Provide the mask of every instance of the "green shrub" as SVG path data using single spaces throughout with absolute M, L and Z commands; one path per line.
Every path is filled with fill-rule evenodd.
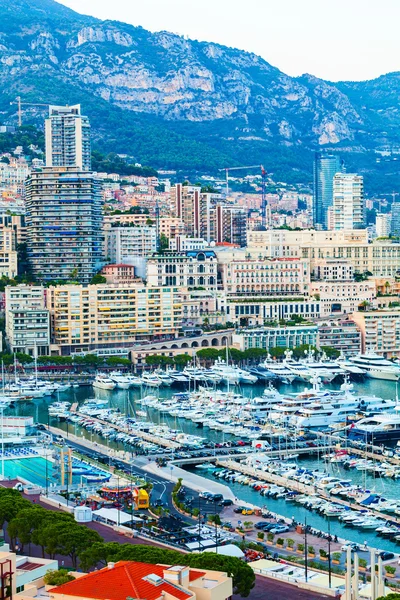
M 293 548 L 295 541 L 293 539 L 289 538 L 287 540 L 287 547 L 289 548 Z
M 74 576 L 70 575 L 66 569 L 61 569 L 59 570 L 51 570 L 46 573 L 44 577 L 44 584 L 49 585 L 59 586 L 69 582 L 75 580 Z
M 278 538 L 276 543 L 279 545 L 283 545 L 284 543 L 284 539 L 282 538 Z
M 308 554 L 315 554 L 315 549 L 312 545 L 308 545 Z

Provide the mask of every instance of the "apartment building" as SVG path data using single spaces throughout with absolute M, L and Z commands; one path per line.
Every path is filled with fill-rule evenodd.
M 388 358 L 393 356 L 400 357 L 400 310 L 387 308 L 383 310 L 363 311 L 359 311 L 352 314 L 351 318 L 357 325 L 361 332 L 361 342 L 362 352 L 375 352 Z
M 278 321 L 282 319 L 289 320 L 293 314 L 308 319 L 318 319 L 321 315 L 320 301 L 310 296 L 292 296 L 284 298 L 278 296 L 272 297 L 263 297 L 263 295 L 251 297 L 227 297 L 218 299 L 218 303 L 217 310 L 225 310 L 226 320 L 244 327 L 257 325 L 262 326 L 267 321 Z
M 333 179 L 333 196 L 331 229 L 338 230 L 343 230 L 362 229 L 365 225 L 365 205 L 363 185 L 363 177 L 357 174 L 343 173 L 336 173 Z
M 26 243 L 26 229 L 25 216 L 22 214 L 9 214 L 5 213 L 0 215 L 0 227 L 11 228 L 14 232 L 16 245 Z
M 109 264 L 104 266 L 101 273 L 106 279 L 108 283 L 124 283 L 122 284 L 136 283 L 140 282 L 140 278 L 136 277 L 135 271 L 135 267 L 131 265 L 123 264 Z
M 147 273 L 146 277 L 148 285 L 157 286 L 174 286 L 194 288 L 195 287 L 203 287 L 210 291 L 217 291 L 217 276 L 218 272 L 216 252 L 210 250 L 200 251 L 194 250 L 185 252 L 169 252 L 151 257 L 147 262 Z
M 104 216 L 104 229 L 109 229 L 112 225 L 117 224 L 121 226 L 129 226 L 133 225 L 138 226 L 145 226 L 152 223 L 155 228 L 155 217 L 148 214 L 134 214 L 124 213 L 122 214 L 109 214 Z M 184 235 L 184 225 L 182 219 L 175 217 L 160 217 L 158 222 L 159 228 L 159 234 L 165 236 L 170 240 L 175 238 L 178 235 Z
M 341 319 L 336 321 L 324 321 L 318 325 L 319 347 L 332 347 L 339 351 L 343 356 L 347 357 L 357 355 L 361 350 L 361 331 L 353 320 L 343 320 Z
M 170 190 L 171 210 L 184 222 L 184 233 L 190 237 L 199 237 L 204 239 L 208 242 L 229 243 L 242 247 L 246 246 L 247 212 L 245 208 L 233 206 L 222 202 L 220 194 L 207 193 L 201 192 L 201 186 L 177 184 Z
M 391 213 L 377 213 L 376 216 L 376 233 L 377 237 L 388 237 L 391 233 L 391 225 L 392 217 Z
M 178 287 L 173 286 L 157 287 L 146 286 L 141 283 L 136 284 L 106 284 L 82 286 L 78 285 L 50 286 L 47 292 L 47 306 L 50 312 L 51 326 L 51 353 L 65 355 L 76 352 L 95 352 L 101 349 L 109 349 L 112 355 L 112 349 L 119 349 L 123 346 L 128 347 L 137 341 L 157 338 L 160 339 L 177 336 L 182 323 L 182 314 L 181 293 Z
M 7 286 L 5 292 L 6 337 L 8 346 L 11 352 L 21 352 L 32 355 L 45 355 L 49 354 L 50 338 L 50 327 L 49 312 L 45 305 L 45 289 L 41 286 L 35 286 L 20 285 L 16 286 Z
M 110 262 L 115 263 L 131 263 L 132 259 L 139 258 L 146 258 L 156 251 L 157 247 L 156 227 L 146 225 L 136 226 L 121 226 L 115 225 L 105 231 L 105 255 Z
M 28 179 L 26 186 L 27 193 L 26 208 L 27 240 L 28 255 L 34 275 L 41 281 L 46 282 L 57 280 L 69 280 L 72 276 L 82 283 L 89 283 L 94 274 L 99 271 L 103 263 L 102 203 L 101 196 L 101 183 L 91 173 L 82 171 L 73 167 L 46 168 L 34 171 Z
M 91 171 L 91 165 L 90 123 L 88 117 L 81 115 L 81 106 L 78 104 L 73 106 L 49 106 L 49 116 L 45 122 L 46 158 L 46 166 L 51 167 L 61 167 L 65 166 L 78 168 L 85 171 Z
M 268 349 L 277 347 L 286 348 L 295 348 L 304 345 L 316 346 L 318 338 L 318 327 L 315 325 L 300 325 L 296 326 L 287 326 L 265 327 L 240 330 L 239 332 L 233 334 L 232 339 L 234 346 L 243 351 L 252 348 L 257 348 Z
M 16 249 L 16 236 L 13 227 L 0 226 L 0 277 L 5 276 L 13 279 L 18 273 L 18 257 Z

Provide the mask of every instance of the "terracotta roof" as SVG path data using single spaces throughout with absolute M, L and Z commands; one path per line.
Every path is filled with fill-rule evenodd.
M 193 596 L 180 588 L 164 580 L 160 585 L 155 585 L 143 578 L 153 575 L 163 578 L 164 571 L 168 566 L 129 561 L 120 561 L 112 568 L 105 568 L 91 573 L 52 589 L 52 594 L 61 594 L 68 596 L 90 598 L 98 600 L 120 600 L 129 597 L 139 600 L 157 600 L 163 591 L 169 594 L 178 600 L 187 600 Z M 205 572 L 190 570 L 189 580 L 193 581 L 205 575 Z

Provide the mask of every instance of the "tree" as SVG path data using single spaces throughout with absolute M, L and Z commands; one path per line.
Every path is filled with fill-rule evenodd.
M 184 367 L 185 366 L 189 363 L 191 362 L 192 358 L 191 356 L 184 354 L 177 354 L 179 355 L 175 355 L 173 360 L 175 365 L 178 366 Z
M 106 361 L 105 361 L 108 366 L 118 366 L 131 367 L 132 365 L 131 361 L 128 359 L 123 357 L 115 356 L 109 356 L 111 357 L 107 357 Z
M 245 360 L 255 361 L 256 360 L 260 360 L 266 357 L 268 353 L 266 349 L 260 348 L 248 348 L 248 349 L 244 351 L 243 355 Z
M 400 600 L 400 594 L 398 593 L 391 593 L 387 595 L 377 598 L 377 600 Z
M 75 577 L 70 574 L 66 569 L 62 569 L 58 570 L 51 570 L 46 573 L 44 577 L 44 583 L 47 585 L 59 586 L 69 582 L 75 580 Z
M 284 347 L 273 347 L 275 348 L 270 348 L 268 352 L 269 352 L 270 356 L 274 358 L 283 358 L 286 350 L 288 349 Z
M 196 354 L 200 361 L 208 362 L 217 360 L 219 356 L 219 350 L 216 348 L 204 348 L 197 351 Z
M 90 284 L 96 285 L 100 284 L 104 284 L 108 282 L 107 281 L 106 277 L 105 277 L 100 274 L 97 274 L 93 276 L 90 282 Z
M 103 541 L 99 533 L 84 526 L 75 524 L 73 525 L 67 523 L 58 528 L 58 533 L 59 537 L 58 541 L 60 554 L 71 557 L 73 567 L 76 568 L 77 564 L 78 555 L 93 543 Z
M 336 359 L 337 358 L 340 356 L 340 351 L 335 348 L 328 346 L 322 346 L 321 345 L 320 350 L 325 353 L 328 358 Z
M 159 247 L 160 251 L 163 251 L 168 249 L 169 247 L 169 239 L 165 234 L 161 233 L 159 240 Z
M 0 529 L 3 528 L 5 523 L 8 523 L 17 516 L 18 512 L 24 508 L 31 507 L 31 503 L 22 497 L 19 491 L 11 489 L 0 489 Z
M 154 366 L 165 366 L 173 364 L 173 360 L 172 358 L 168 356 L 158 355 L 150 355 L 146 357 L 145 361 L 147 365 Z

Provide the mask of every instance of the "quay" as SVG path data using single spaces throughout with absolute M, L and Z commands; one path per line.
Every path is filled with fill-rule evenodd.
M 255 469 L 232 460 L 227 460 L 217 459 L 216 464 L 222 468 L 240 472 L 241 473 L 250 476 L 258 481 L 262 480 L 275 485 L 281 486 L 294 491 L 311 496 L 317 496 L 333 503 L 342 505 L 344 507 L 358 511 L 367 509 L 376 516 L 382 519 L 393 523 L 400 524 L 400 518 L 375 510 L 370 506 L 367 507 L 355 501 L 351 502 L 331 495 L 313 485 L 308 485 L 274 474 Z
M 316 454 L 320 452 L 335 450 L 336 446 L 315 446 L 317 447 L 312 447 L 293 449 L 287 451 L 285 450 L 268 450 L 268 456 L 286 459 L 295 454 L 301 454 L 303 455 Z M 182 458 L 174 458 L 172 462 L 177 465 L 183 465 L 200 464 L 204 462 L 211 462 L 216 461 L 222 457 L 219 455 L 205 455 L 200 457 Z M 222 460 L 227 460 L 237 458 L 244 458 L 255 453 L 259 449 L 252 448 L 247 452 L 233 452 L 229 455 L 225 455 Z
M 319 438 L 328 438 L 332 440 L 331 448 L 336 449 L 347 450 L 351 454 L 355 454 L 367 458 L 381 462 L 384 461 L 397 466 L 400 466 L 400 457 L 388 456 L 374 452 L 374 448 L 377 450 L 382 448 L 372 445 L 374 444 L 366 444 L 366 448 L 362 449 L 353 445 L 355 443 L 346 437 L 340 437 L 340 436 L 319 431 L 314 432 Z M 370 446 L 371 450 L 366 449 L 368 445 Z

